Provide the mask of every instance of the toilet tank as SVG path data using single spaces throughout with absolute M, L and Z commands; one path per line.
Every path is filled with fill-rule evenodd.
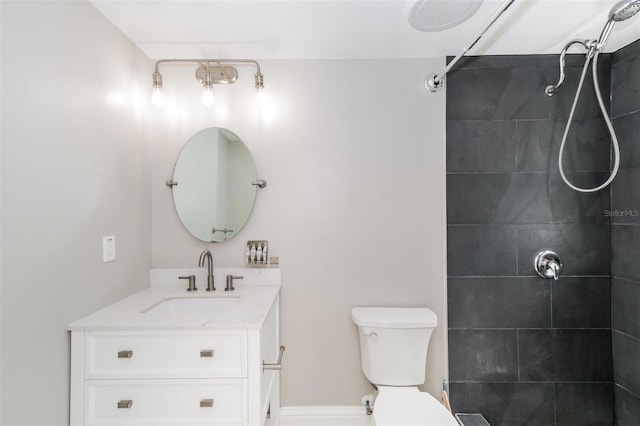
M 425 368 L 429 341 L 433 331 L 437 325 L 437 318 L 434 312 L 427 308 L 354 307 L 352 311 L 352 319 L 358 327 L 362 371 L 367 379 L 372 383 L 377 385 L 398 386 L 413 386 L 423 384 L 425 380 Z

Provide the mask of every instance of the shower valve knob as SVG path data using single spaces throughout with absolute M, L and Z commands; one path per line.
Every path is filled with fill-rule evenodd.
M 534 260 L 534 267 L 537 273 L 540 277 L 548 279 L 553 278 L 554 280 L 558 280 L 563 267 L 563 263 L 562 260 L 558 254 L 550 250 L 543 250 L 538 252 Z

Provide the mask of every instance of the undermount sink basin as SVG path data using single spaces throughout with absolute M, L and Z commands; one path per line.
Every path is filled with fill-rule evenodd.
M 167 299 L 143 311 L 144 314 L 149 314 L 160 315 L 186 313 L 193 314 L 215 314 L 224 311 L 238 301 L 239 297 L 176 297 Z

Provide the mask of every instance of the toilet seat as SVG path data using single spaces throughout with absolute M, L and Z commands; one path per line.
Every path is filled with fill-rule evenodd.
M 460 426 L 452 414 L 438 401 L 428 393 L 422 392 L 416 387 L 404 387 L 378 386 L 378 395 L 374 402 L 372 426 Z

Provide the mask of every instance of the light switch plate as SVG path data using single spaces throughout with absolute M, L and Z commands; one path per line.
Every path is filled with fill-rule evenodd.
M 109 262 L 114 261 L 116 257 L 115 246 L 115 236 L 107 236 L 103 238 L 103 262 Z

